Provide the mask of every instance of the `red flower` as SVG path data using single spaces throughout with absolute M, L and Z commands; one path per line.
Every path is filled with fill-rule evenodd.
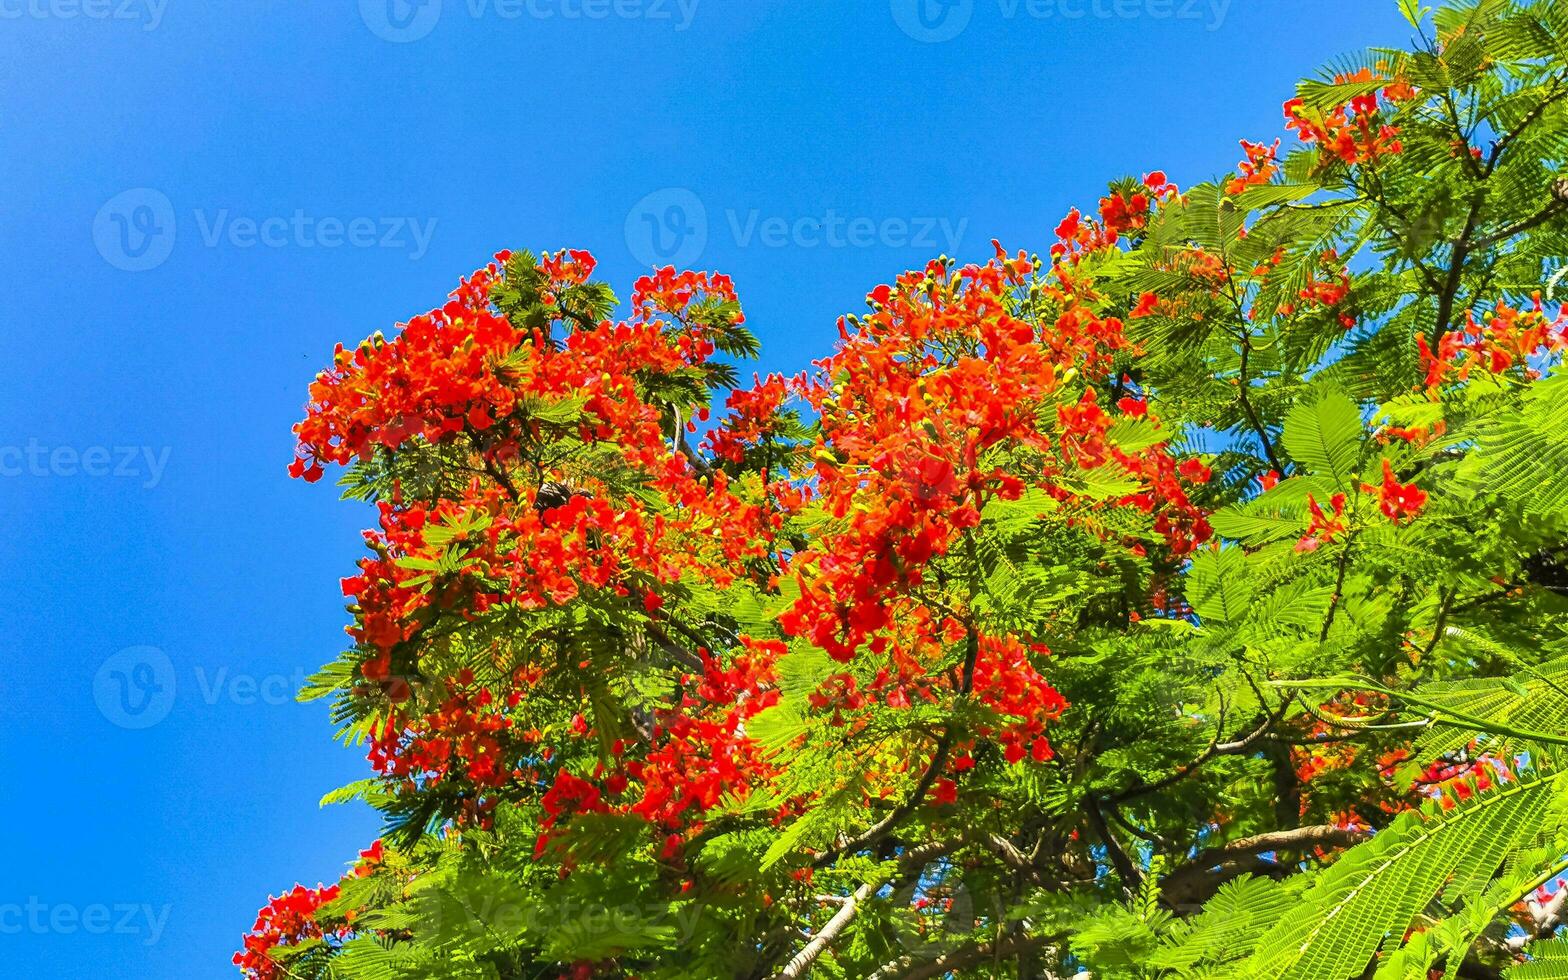
M 1226 183 L 1225 192 L 1231 195 L 1240 194 L 1250 187 L 1269 183 L 1279 170 L 1277 158 L 1281 140 L 1276 139 L 1272 145 L 1240 141 L 1247 158 L 1238 165 L 1240 176 L 1233 178 Z
M 273 980 L 290 975 L 273 960 L 272 949 L 281 946 L 292 946 L 314 939 L 321 939 L 327 933 L 317 921 L 318 910 L 324 905 L 338 898 L 340 885 L 310 889 L 298 885 L 291 891 L 273 899 L 259 911 L 255 924 L 243 940 L 243 948 L 234 954 L 232 960 L 250 980 Z M 341 936 L 348 933 L 347 926 L 332 933 Z
M 1178 469 L 1181 475 L 1190 482 L 1201 484 L 1208 483 L 1212 476 L 1212 470 L 1196 458 L 1190 458 L 1182 463 Z
M 1404 148 L 1397 138 L 1399 129 L 1382 123 L 1377 95 L 1359 97 L 1327 112 L 1307 110 L 1302 99 L 1292 99 L 1283 105 L 1287 129 L 1295 130 L 1303 142 L 1319 144 L 1320 150 L 1319 168 L 1337 161 L 1347 165 L 1370 164 L 1382 156 L 1401 153 Z M 1409 86 L 1397 81 L 1384 91 L 1390 101 L 1400 101 L 1394 96 L 1405 96 Z M 1340 76 L 1340 82 L 1373 80 L 1375 76 L 1369 68 L 1351 76 Z
M 1540 292 L 1533 293 L 1533 307 L 1528 310 L 1515 309 L 1501 302 L 1483 324 L 1472 311 L 1464 330 L 1447 332 L 1440 340 L 1438 351 L 1434 353 L 1425 337 L 1417 335 L 1417 345 L 1426 374 L 1426 387 L 1435 388 L 1451 379 L 1464 381 L 1477 369 L 1494 374 L 1518 368 L 1528 377 L 1536 377 L 1536 371 L 1529 366 L 1530 358 L 1568 348 L 1568 314 L 1560 309 L 1555 317 L 1547 318 Z
M 1369 493 L 1375 489 L 1379 493 L 1381 509 L 1386 516 L 1397 523 L 1417 516 L 1426 503 L 1427 494 L 1412 483 L 1403 485 L 1397 482 L 1390 462 L 1385 458 L 1382 463 L 1383 481 L 1380 487 L 1364 487 Z
M 1328 515 L 1312 495 L 1308 494 L 1308 505 L 1312 520 L 1306 532 L 1296 545 L 1296 552 L 1315 551 L 1321 544 L 1328 543 L 1347 530 L 1343 517 L 1346 503 L 1346 496 L 1342 493 L 1336 493 L 1331 499 L 1332 516 Z
M 951 805 L 957 802 L 957 785 L 952 779 L 942 778 L 937 780 L 933 785 L 930 798 L 933 804 L 937 806 Z

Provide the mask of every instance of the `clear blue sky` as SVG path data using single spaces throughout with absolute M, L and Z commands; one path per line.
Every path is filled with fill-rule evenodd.
M 366 772 L 361 755 L 335 746 L 324 710 L 283 697 L 345 643 L 339 581 L 359 555 L 365 512 L 284 474 L 306 384 L 333 348 L 438 304 L 450 286 L 501 247 L 589 247 L 622 297 L 642 265 L 668 254 L 732 274 L 766 350 L 761 369 L 797 370 L 832 344 L 836 314 L 858 308 L 868 288 L 941 251 L 984 258 L 993 236 L 1012 247 L 1041 248 L 1070 204 L 1093 205 L 1107 178 L 1161 167 L 1184 186 L 1234 166 L 1238 137 L 1273 137 L 1293 81 L 1327 59 L 1369 43 L 1401 43 L 1409 33 L 1389 0 L 968 0 L 931 0 L 923 18 L 912 0 L 451 0 L 294 0 L 0 0 L 0 586 L 5 665 L 0 671 L 0 807 L 12 829 L 0 871 L 0 977 L 229 978 L 228 957 L 270 890 L 334 879 L 378 830 L 368 810 L 317 807 L 323 793 Z

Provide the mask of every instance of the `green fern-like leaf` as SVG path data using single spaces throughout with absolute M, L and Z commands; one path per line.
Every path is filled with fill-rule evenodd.
M 1418 913 L 1440 896 L 1450 879 L 1472 879 L 1491 875 L 1509 855 L 1540 833 L 1554 806 L 1561 820 L 1563 773 L 1520 782 L 1445 809 L 1436 803 L 1405 814 L 1370 841 L 1348 851 L 1320 877 L 1247 962 L 1245 976 L 1301 980 L 1345 980 L 1363 973 L 1376 951 L 1388 942 L 1399 943 Z

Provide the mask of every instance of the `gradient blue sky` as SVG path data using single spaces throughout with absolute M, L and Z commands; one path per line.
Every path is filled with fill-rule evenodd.
M 501 247 L 589 247 L 622 297 L 645 264 L 671 255 L 732 274 L 765 352 L 760 369 L 795 371 L 832 344 L 836 314 L 858 308 L 868 288 L 940 251 L 984 258 L 990 240 L 1039 249 L 1070 204 L 1092 205 L 1108 177 L 1160 168 L 1185 185 L 1233 167 L 1239 137 L 1273 137 L 1293 81 L 1335 55 L 1409 34 L 1389 0 L 944 0 L 920 15 L 913 0 L 584 0 L 314 0 L 0 0 L 0 515 L 0 632 L 9 653 L 0 672 L 0 807 L 13 831 L 0 872 L 0 977 L 232 977 L 228 957 L 270 891 L 334 878 L 378 830 L 367 810 L 317 807 L 323 793 L 365 773 L 360 755 L 335 746 L 323 707 L 295 705 L 287 695 L 345 642 L 338 582 L 358 555 L 365 511 L 284 475 L 306 384 L 333 348 L 438 304 L 450 286 Z

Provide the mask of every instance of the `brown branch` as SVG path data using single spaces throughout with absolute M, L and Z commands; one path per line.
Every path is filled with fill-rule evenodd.
M 1249 320 L 1236 286 L 1235 272 L 1223 243 L 1220 250 L 1226 273 L 1226 282 L 1230 299 L 1236 314 L 1240 333 L 1239 340 L 1241 351 L 1237 387 L 1239 404 L 1259 439 L 1264 456 L 1275 471 L 1283 474 L 1285 469 L 1275 453 L 1266 428 L 1248 397 L 1248 380 L 1249 356 L 1252 348 Z
M 1170 903 L 1179 907 L 1200 902 L 1188 901 L 1200 898 L 1231 877 L 1250 871 L 1269 871 L 1271 866 L 1259 856 L 1270 851 L 1295 851 L 1315 847 L 1344 847 L 1353 845 L 1367 838 L 1371 832 L 1326 825 L 1314 825 L 1255 835 L 1203 851 L 1190 862 L 1168 874 L 1162 882 L 1162 892 Z
M 1493 234 L 1480 239 L 1475 244 L 1475 248 L 1487 248 L 1505 241 L 1548 222 L 1568 209 L 1568 203 L 1555 199 L 1544 210 L 1528 219 L 1524 219 Z
M 863 902 L 890 881 L 864 883 L 845 899 L 838 910 L 811 939 L 776 975 L 781 980 L 794 980 L 807 974 L 813 964 L 851 923 Z M 911 849 L 899 858 L 900 870 L 891 880 L 895 882 L 912 874 L 918 876 L 925 865 L 958 847 L 958 841 L 935 841 Z
M 1223 743 L 1217 742 L 1218 730 L 1216 728 L 1216 738 L 1203 753 L 1171 774 L 1152 783 L 1138 784 L 1105 797 L 1106 801 L 1114 805 L 1141 796 L 1160 791 L 1186 778 L 1209 761 L 1218 756 L 1245 752 L 1262 739 L 1281 721 L 1291 701 L 1287 696 L 1275 711 L 1265 717 L 1261 724 L 1251 732 L 1233 741 Z
M 1485 174 L 1488 178 L 1497 168 L 1506 149 L 1538 120 L 1551 105 L 1568 95 L 1568 88 L 1562 87 L 1564 79 L 1559 78 L 1554 80 L 1552 93 L 1531 109 L 1513 130 L 1503 135 L 1494 145 L 1488 159 Z
M 824 868 L 834 863 L 839 857 L 865 849 L 880 841 L 893 830 L 895 826 L 917 810 L 924 800 L 926 795 L 945 765 L 952 742 L 952 732 L 950 727 L 940 737 L 932 758 L 910 795 L 880 820 L 857 835 L 835 844 L 813 862 L 813 867 Z
M 1122 883 L 1124 888 L 1134 892 L 1142 885 L 1142 875 L 1108 825 L 1093 795 L 1084 797 L 1085 813 L 1095 833 L 1105 845 L 1108 857 Z
M 1157 833 L 1144 829 L 1122 814 L 1119 809 L 1107 801 L 1105 805 L 1105 810 L 1112 820 L 1134 835 L 1153 845 L 1172 851 L 1180 851 L 1185 850 L 1176 842 Z
M 1285 849 L 1299 849 L 1322 846 L 1341 847 L 1360 842 L 1370 835 L 1370 831 L 1341 827 L 1334 825 L 1311 825 L 1285 830 L 1267 832 L 1240 839 L 1200 853 L 1192 863 L 1196 864 L 1221 859 L 1228 855 L 1262 852 Z
M 1247 394 L 1247 389 L 1250 382 L 1247 377 L 1249 356 L 1251 349 L 1251 341 L 1244 336 L 1242 343 L 1242 350 L 1240 362 L 1240 375 L 1238 379 L 1238 389 L 1239 403 L 1260 441 L 1265 457 L 1276 472 L 1283 474 L 1285 469 L 1278 458 L 1271 444 L 1268 433 Z
M 869 882 L 860 886 L 843 903 L 839 909 L 799 952 L 788 962 L 778 975 L 781 980 L 794 980 L 804 975 L 815 961 L 853 920 L 861 903 L 875 891 L 875 886 Z
M 1003 958 L 1033 952 L 1063 942 L 1065 933 L 1037 936 L 1006 936 L 993 940 L 971 942 L 948 951 L 929 961 L 920 962 L 911 954 L 883 965 L 868 980 L 925 980 L 954 972 L 991 958 Z
M 1335 588 L 1319 637 L 1319 643 L 1326 642 L 1340 605 L 1343 599 L 1343 593 L 1356 534 L 1352 534 L 1346 541 L 1339 558 L 1338 569 Z
M 1451 613 L 1458 590 L 1457 587 L 1444 590 L 1438 613 L 1435 622 L 1431 642 L 1422 652 L 1422 660 L 1428 659 L 1433 653 L 1445 634 L 1448 619 Z
M 1475 231 L 1485 197 L 1483 193 L 1477 192 L 1473 198 L 1464 229 L 1457 240 L 1453 242 L 1447 280 L 1440 295 L 1435 330 L 1429 341 L 1433 349 L 1437 349 L 1439 341 L 1447 331 L 1453 315 L 1453 309 L 1462 281 L 1464 266 L 1473 244 L 1469 238 Z

